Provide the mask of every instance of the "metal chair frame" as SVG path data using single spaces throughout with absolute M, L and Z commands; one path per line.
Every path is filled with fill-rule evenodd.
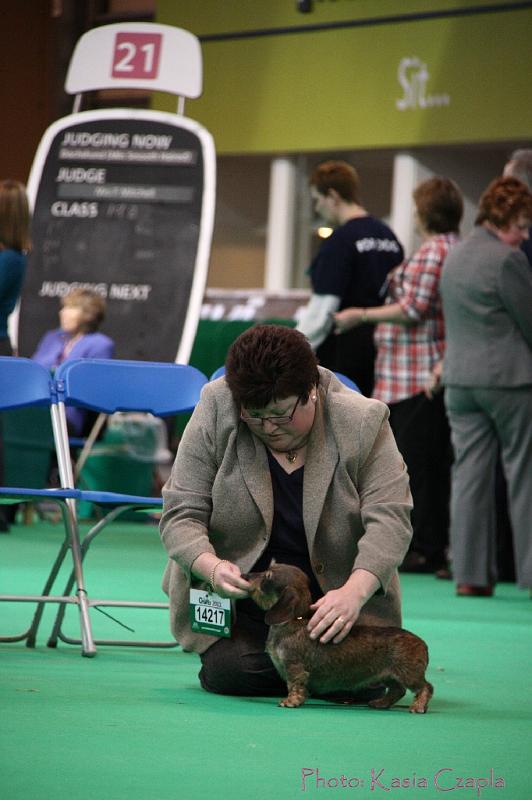
M 92 359 L 66 361 L 56 372 L 57 412 L 59 431 L 59 441 L 62 452 L 60 474 L 62 487 L 74 489 L 74 477 L 68 451 L 68 437 L 65 406 L 72 405 L 108 414 L 118 411 L 134 411 L 149 412 L 157 416 L 165 416 L 192 411 L 199 398 L 200 392 L 207 379 L 200 371 L 191 366 L 165 363 Z M 80 566 L 95 538 L 113 521 L 128 510 L 162 509 L 162 499 L 158 498 L 90 490 L 79 490 L 79 500 L 86 500 L 104 510 L 104 515 L 83 538 L 79 556 Z M 87 598 L 87 607 L 124 607 L 168 609 L 168 603 Z M 93 639 L 93 645 L 107 645 L 167 648 L 177 646 L 176 641 L 134 641 L 118 639 Z M 49 647 L 56 647 L 59 640 L 69 644 L 80 644 L 80 640 L 66 636 L 61 630 L 65 609 L 63 605 L 58 611 L 48 643 Z M 65 596 L 70 592 L 76 579 L 74 570 L 65 587 Z
M 94 656 L 89 610 L 81 561 L 81 549 L 75 504 L 81 494 L 73 487 L 60 489 L 33 489 L 21 487 L 0 487 L 0 504 L 37 502 L 46 499 L 56 503 L 60 508 L 65 532 L 65 536 L 48 576 L 41 594 L 31 595 L 0 594 L 0 602 L 35 602 L 37 606 L 29 628 L 20 634 L 0 637 L 1 642 L 25 641 L 28 647 L 35 647 L 37 632 L 46 603 L 58 603 L 62 609 L 68 604 L 78 605 L 80 616 L 81 644 L 85 655 Z M 59 460 L 59 422 L 55 400 L 54 384 L 48 371 L 37 363 L 25 358 L 0 357 L 0 411 L 31 406 L 47 406 L 50 410 L 54 439 Z M 69 592 L 62 595 L 51 595 L 50 593 L 60 568 L 70 549 L 73 561 L 73 584 L 77 586 L 75 597 Z

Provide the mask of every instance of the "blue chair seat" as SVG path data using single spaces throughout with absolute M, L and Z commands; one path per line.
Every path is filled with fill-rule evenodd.
M 28 502 L 43 500 L 49 500 L 59 502 L 63 500 L 70 499 L 78 500 L 81 499 L 81 492 L 76 489 L 39 489 L 12 487 L 0 487 L 0 504 Z
M 133 505 L 140 508 L 147 507 L 162 507 L 163 502 L 161 497 L 147 497 L 103 491 L 93 490 L 81 490 L 79 493 L 79 498 L 98 505 L 106 506 L 110 505 L 114 506 L 129 505 Z

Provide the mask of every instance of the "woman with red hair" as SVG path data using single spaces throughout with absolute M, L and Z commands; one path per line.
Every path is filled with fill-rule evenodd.
M 491 596 L 496 579 L 495 467 L 499 450 L 507 480 L 509 510 L 513 530 L 517 581 L 521 588 L 532 588 L 532 548 L 530 502 L 532 486 L 532 270 L 519 247 L 527 237 L 532 218 L 532 196 L 523 183 L 511 176 L 493 180 L 481 197 L 475 228 L 463 242 L 455 247 L 446 260 L 440 285 L 446 329 L 446 347 L 443 370 L 445 397 L 455 455 L 452 478 L 450 533 L 454 574 L 458 595 Z
M 448 577 L 447 558 L 449 531 L 449 506 L 451 454 L 450 435 L 438 374 L 445 347 L 445 334 L 439 284 L 446 257 L 459 240 L 459 228 L 463 210 L 461 189 L 446 176 L 433 176 L 419 184 L 413 192 L 416 226 L 422 239 L 422 245 L 389 275 L 385 305 L 371 308 L 348 307 L 335 315 L 336 331 L 340 334 L 365 322 L 376 323 L 375 338 L 377 353 L 373 397 L 389 405 L 390 423 L 399 449 L 407 465 L 414 504 L 412 516 L 413 536 L 411 546 L 401 569 L 406 572 L 433 572 L 439 577 Z

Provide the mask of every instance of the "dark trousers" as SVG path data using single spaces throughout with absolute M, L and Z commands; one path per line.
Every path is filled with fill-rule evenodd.
M 532 588 L 532 551 L 530 501 L 532 494 L 531 454 L 532 450 L 532 389 L 528 386 L 515 387 L 446 387 L 445 395 L 455 453 L 452 479 L 451 532 L 453 571 L 457 583 L 467 583 L 482 586 L 494 583 L 497 578 L 497 554 L 496 471 L 497 459 L 501 459 L 507 482 L 508 504 L 512 528 L 517 582 L 521 588 Z
M 414 505 L 412 515 L 413 538 L 409 551 L 423 555 L 431 568 L 437 569 L 445 564 L 449 535 L 450 476 L 452 460 L 452 452 L 449 427 L 445 411 L 442 392 L 430 400 L 423 393 L 390 405 L 390 423 L 399 449 L 407 465 Z
M 202 664 L 199 677 L 202 688 L 207 691 L 221 694 L 245 696 L 284 696 L 287 690 L 285 682 L 281 679 L 265 649 L 265 645 L 268 633 L 268 627 L 264 622 L 264 614 L 250 599 L 236 602 L 237 618 L 233 625 L 231 638 L 221 638 L 200 656 Z
M 374 325 L 364 324 L 352 329 L 346 333 L 338 336 L 331 333 L 317 349 L 316 354 L 321 365 L 330 370 L 344 374 L 355 382 L 364 396 L 371 397 L 374 385 L 374 369 L 376 353 L 373 336 L 374 332 Z
M 513 551 L 513 536 L 508 506 L 506 478 L 503 470 L 500 455 L 496 465 L 495 488 L 496 516 L 497 546 L 497 559 L 498 579 L 501 581 L 515 581 L 515 563 Z

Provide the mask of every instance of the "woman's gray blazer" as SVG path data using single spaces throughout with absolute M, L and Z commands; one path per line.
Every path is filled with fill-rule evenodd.
M 412 506 L 407 472 L 388 423 L 388 408 L 379 401 L 368 399 L 344 387 L 332 373 L 320 367 L 317 410 L 306 453 L 303 494 L 303 517 L 312 567 L 323 592 L 342 586 L 355 568 L 363 568 L 375 574 L 382 587 L 365 606 L 359 618 L 360 624 L 401 625 L 400 592 L 396 567 L 402 562 L 411 538 L 410 512 Z M 217 640 L 213 636 L 192 633 L 189 621 L 188 599 L 193 561 L 206 550 L 239 565 L 243 573 L 251 569 L 267 545 L 273 520 L 273 496 L 266 449 L 239 418 L 239 411 L 223 378 L 206 385 L 181 441 L 171 474 L 163 490 L 164 509 L 161 521 L 161 537 L 169 557 L 162 588 L 169 595 L 172 633 L 183 648 L 201 653 Z
M 516 387 L 532 385 L 532 271 L 523 253 L 499 240 L 496 235 L 477 225 L 470 234 L 450 252 L 444 264 L 440 286 L 446 330 L 446 347 L 443 369 L 443 381 L 446 386 L 479 387 Z

